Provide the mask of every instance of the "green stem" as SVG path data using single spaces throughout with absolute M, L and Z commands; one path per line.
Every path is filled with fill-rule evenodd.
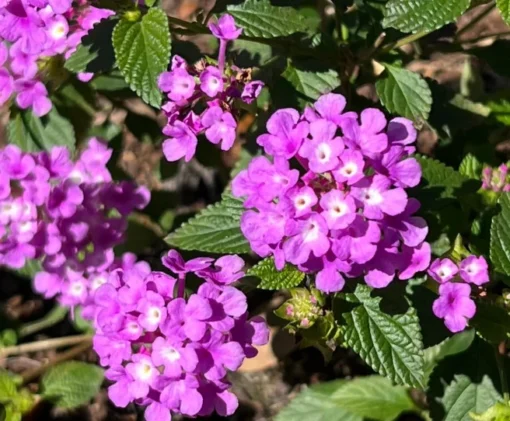
M 60 348 L 85 342 L 90 342 L 92 336 L 88 334 L 84 334 L 80 335 L 76 335 L 59 338 L 48 339 L 14 346 L 6 347 L 0 349 L 0 358 L 4 358 L 11 355 L 17 355 L 23 353 L 28 353 Z
M 507 405 L 510 400 L 510 395 L 509 391 L 507 375 L 506 374 L 504 356 L 506 352 L 506 344 L 504 341 L 499 344 L 499 346 L 495 347 L 495 353 L 497 365 L 500 377 L 501 384 L 503 395 L 504 400 Z
M 18 331 L 18 337 L 21 338 L 28 336 L 45 329 L 53 326 L 61 321 L 66 317 L 68 313 L 68 309 L 60 306 L 56 306 L 46 315 L 42 318 L 33 322 L 27 323 L 21 326 L 21 327 Z
M 489 6 L 482 11 L 482 12 L 469 22 L 455 34 L 454 41 L 458 42 L 461 35 L 471 28 L 479 22 L 484 18 L 496 7 L 496 3 L 493 1 L 492 3 L 488 5 Z
M 397 49 L 403 46 L 416 41 L 420 39 L 430 33 L 429 31 L 421 31 L 414 34 L 409 35 L 397 41 L 388 44 L 380 49 L 380 54 L 383 54 L 387 53 L 392 50 Z

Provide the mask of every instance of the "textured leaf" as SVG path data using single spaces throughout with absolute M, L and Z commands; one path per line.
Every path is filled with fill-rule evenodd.
M 458 172 L 439 161 L 423 156 L 416 156 L 416 158 L 420 164 L 422 169 L 422 181 L 426 188 L 442 188 L 444 191 L 441 196 L 444 197 L 454 197 L 453 193 L 455 189 L 460 188 L 467 178 L 462 175 Z
M 379 79 L 376 84 L 377 93 L 382 103 L 387 109 L 391 113 L 403 116 L 418 122 L 428 119 L 432 103 L 432 93 L 426 81 L 418 74 L 405 69 L 389 65 L 385 65 L 386 69 L 382 79 Z
M 285 70 L 282 75 L 297 91 L 312 99 L 317 99 L 323 94 L 327 93 L 340 86 L 340 80 L 337 72 L 331 69 L 326 71 L 308 70 L 303 70 L 296 67 L 289 62 Z
M 240 229 L 240 218 L 245 209 L 242 200 L 235 198 L 230 193 L 225 193 L 222 198 L 221 202 L 209 206 L 165 238 L 165 241 L 172 246 L 185 250 L 193 250 L 205 252 L 222 253 L 245 253 L 250 251 L 250 248 Z
M 479 301 L 477 304 L 477 310 L 474 318 L 470 321 L 470 325 L 474 327 L 482 338 L 494 344 L 498 344 L 508 339 L 510 332 L 510 316 L 507 310 L 495 304 L 489 302 Z
M 49 150 L 54 146 L 66 146 L 69 150 L 74 151 L 76 142 L 73 125 L 60 115 L 54 106 L 51 111 L 46 115 L 42 117 L 37 117 L 29 110 L 23 110 L 13 113 L 8 125 L 7 132 L 9 143 L 18 145 L 22 150 L 28 152 L 35 152 L 43 150 Z
M 113 32 L 113 45 L 118 66 L 129 85 L 144 101 L 155 107 L 160 107 L 162 96 L 157 84 L 157 80 L 160 74 L 167 69 L 170 58 L 170 35 L 167 17 L 161 9 L 153 8 L 138 22 L 131 22 L 124 20 L 118 23 Z
M 280 271 L 276 269 L 273 258 L 266 258 L 250 269 L 246 275 L 255 276 L 261 279 L 261 282 L 256 286 L 261 289 L 275 290 L 291 288 L 299 285 L 303 281 L 305 274 L 292 265 L 288 264 Z
M 369 365 L 380 374 L 388 378 L 394 383 L 407 385 L 415 387 L 422 387 L 424 378 L 424 364 L 423 347 L 419 321 L 415 309 L 410 307 L 406 313 L 392 316 L 383 312 L 379 307 L 380 298 L 371 297 L 368 286 L 358 285 L 353 295 L 361 304 L 349 313 L 342 314 L 347 324 L 344 328 L 344 338 L 347 344 Z
M 331 395 L 342 386 L 347 383 L 343 379 L 335 381 L 321 384 L 311 387 L 300 394 L 285 408 L 277 415 L 275 421 L 293 421 L 297 420 L 316 421 L 363 421 L 363 417 L 348 412 L 340 407 L 331 399 Z
M 277 421 L 282 421 L 299 419 L 328 420 L 360 420 L 366 418 L 377 421 L 391 421 L 397 418 L 402 412 L 415 410 L 415 406 L 409 396 L 406 388 L 399 386 L 393 386 L 388 379 L 378 376 L 368 376 L 354 379 L 350 381 L 337 381 L 325 383 L 318 386 L 314 386 L 297 396 L 285 410 L 277 417 Z
M 497 7 L 499 10 L 503 19 L 504 19 L 506 23 L 510 25 L 510 0 L 496 0 Z
M 112 42 L 112 34 L 117 21 L 113 19 L 105 19 L 95 25 L 82 39 L 76 50 L 65 63 L 64 67 L 69 70 L 76 73 L 81 72 L 89 72 L 96 73 L 111 70 L 115 64 L 115 57 Z
M 491 380 L 488 376 L 483 376 L 481 383 L 473 383 L 469 377 L 464 375 L 459 375 L 454 378 L 453 382 L 446 387 L 442 402 L 445 412 L 444 421 L 470 421 L 469 412 L 482 413 L 496 403 L 501 397 L 495 388 Z
M 503 193 L 500 198 L 499 203 L 501 207 L 501 212 L 492 218 L 490 241 L 490 258 L 493 268 L 502 273 L 510 276 L 510 193 Z
M 432 31 L 441 27 L 448 23 L 452 22 L 466 11 L 470 4 L 470 0 L 391 0 L 386 4 L 385 15 L 382 23 L 384 28 L 391 27 L 407 33 L 407 32 Z
M 55 403 L 58 407 L 69 408 L 73 408 L 81 405 L 87 402 L 95 396 L 99 389 L 103 381 L 103 370 L 95 365 L 74 361 L 70 361 L 52 367 L 43 377 L 41 381 L 43 398 L 50 400 Z
M 491 109 L 491 115 L 498 121 L 502 123 L 507 126 L 510 126 L 510 101 L 503 98 L 491 101 L 486 104 Z
M 419 384 L 422 378 L 423 362 L 423 351 L 420 332 L 415 311 L 412 307 L 404 314 L 391 315 L 386 313 L 379 308 L 380 298 L 370 298 L 368 290 L 365 297 L 360 296 L 365 294 L 365 290 L 358 287 L 354 296 L 359 297 L 361 305 L 356 307 L 352 313 L 348 313 L 343 315 L 347 321 L 347 325 L 344 329 L 346 342 L 355 349 L 366 362 L 381 373 L 398 383 L 405 384 Z
M 424 350 L 425 370 L 426 376 L 428 378 L 438 363 L 445 358 L 449 356 L 458 354 L 468 349 L 471 345 L 474 339 L 475 333 L 476 332 L 472 329 L 451 336 L 440 343 Z
M 459 167 L 459 173 L 464 176 L 469 178 L 478 180 L 481 179 L 481 175 L 483 167 L 483 164 L 472 154 L 468 153 L 464 158 L 461 163 Z
M 506 404 L 498 402 L 482 414 L 478 414 L 470 413 L 470 415 L 473 421 L 510 421 L 510 407 Z
M 18 394 L 16 384 L 11 376 L 6 370 L 0 368 L 0 402 L 4 402 L 6 399 L 15 397 Z
M 294 9 L 290 7 L 280 7 L 272 6 L 268 0 L 248 0 L 243 3 L 238 5 L 231 5 L 227 7 L 228 13 L 234 17 L 237 26 L 243 28 L 243 35 L 251 37 L 271 38 L 290 35 L 297 32 L 305 32 L 309 29 L 305 18 Z

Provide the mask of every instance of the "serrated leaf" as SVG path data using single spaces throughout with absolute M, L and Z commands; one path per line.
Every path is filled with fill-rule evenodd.
M 292 288 L 298 286 L 303 281 L 305 274 L 292 265 L 288 264 L 280 271 L 277 270 L 274 263 L 274 258 L 270 257 L 263 260 L 249 270 L 246 275 L 258 277 L 262 281 L 256 286 L 260 289 L 275 290 Z
M 437 160 L 423 156 L 416 156 L 416 158 L 420 164 L 422 169 L 422 177 L 425 188 L 441 188 L 444 190 L 441 195 L 441 197 L 454 197 L 453 193 L 455 189 L 460 188 L 465 181 L 468 179 L 450 167 Z
M 510 332 L 510 316 L 507 310 L 493 303 L 482 301 L 476 302 L 477 309 L 476 314 L 470 322 L 470 325 L 474 327 L 482 338 L 491 343 L 498 344 L 508 339 Z
M 419 321 L 415 309 L 410 307 L 406 313 L 392 316 L 383 312 L 379 307 L 380 297 L 371 297 L 369 287 L 362 285 L 358 285 L 353 295 L 359 300 L 360 304 L 349 313 L 342 314 L 347 324 L 343 329 L 345 342 L 369 365 L 380 374 L 388 378 L 394 383 L 408 385 L 414 387 L 422 387 L 424 379 L 424 364 L 423 347 Z
M 323 71 L 313 70 L 306 70 L 295 67 L 290 61 L 281 76 L 288 81 L 298 92 L 314 100 L 318 98 L 323 94 L 327 93 L 340 86 L 340 80 L 337 72 L 331 69 Z
M 479 161 L 477 157 L 469 153 L 468 153 L 461 162 L 459 166 L 459 173 L 464 176 L 473 179 L 480 180 L 483 168 L 483 164 Z
M 501 397 L 495 388 L 490 378 L 484 375 L 480 383 L 473 383 L 469 377 L 464 375 L 459 375 L 454 378 L 453 382 L 446 387 L 444 396 L 441 400 L 444 407 L 445 415 L 442 421 L 470 421 L 469 412 L 482 413 L 496 403 Z
M 157 84 L 158 76 L 167 69 L 170 58 L 170 48 L 171 48 L 169 27 L 167 17 L 161 9 L 153 8 L 138 22 L 130 22 L 124 19 L 118 23 L 114 30 L 112 39 L 118 66 L 121 72 L 130 86 L 144 101 L 153 106 L 159 108 L 162 100 L 162 96 Z
M 499 272 L 510 276 L 510 193 L 503 193 L 500 198 L 499 203 L 502 212 L 492 218 L 490 241 L 490 258 L 493 268 Z
M 470 4 L 470 0 L 390 0 L 386 5 L 383 22 L 382 23 L 385 28 L 391 27 L 407 33 L 410 32 L 415 33 L 421 31 L 433 31 L 453 21 L 467 10 Z
M 418 122 L 422 122 L 428 119 L 432 103 L 432 93 L 426 81 L 418 74 L 409 70 L 385 64 L 386 70 L 382 78 L 376 82 L 376 89 L 381 102 L 387 109 L 391 113 L 403 116 Z
M 251 37 L 271 38 L 285 36 L 298 32 L 307 32 L 309 29 L 305 18 L 294 9 L 290 7 L 280 7 L 272 6 L 268 0 L 248 0 L 243 3 L 238 5 L 231 5 L 227 7 L 228 13 L 234 17 L 237 26 L 243 28 L 243 35 Z
M 310 387 L 299 395 L 285 408 L 277 415 L 275 421 L 294 421 L 300 419 L 308 421 L 363 421 L 363 417 L 348 412 L 339 407 L 336 403 L 331 400 L 331 395 L 339 388 L 347 382 L 344 379 L 331 382 L 325 383 Z
M 165 238 L 165 241 L 172 246 L 185 250 L 193 250 L 205 252 L 220 253 L 246 253 L 250 251 L 250 246 L 240 230 L 240 221 L 242 213 L 245 211 L 242 200 L 235 198 L 228 192 L 223 194 L 221 201 L 208 207 L 180 227 L 175 231 Z
M 94 397 L 99 390 L 103 380 L 103 370 L 95 365 L 74 361 L 69 361 L 50 368 L 41 380 L 42 390 L 42 397 L 51 401 L 59 407 L 68 408 L 73 408 L 84 404 Z
M 76 142 L 74 129 L 71 123 L 59 114 L 54 106 L 51 111 L 46 115 L 42 117 L 38 117 L 29 110 L 22 110 L 12 113 L 7 129 L 8 142 L 16 145 L 26 152 L 35 152 L 43 150 L 49 150 L 54 146 L 66 146 L 70 151 L 74 151 Z
M 506 23 L 510 25 L 510 0 L 496 0 L 496 5 L 500 12 L 502 17 Z
M 403 412 L 415 410 L 415 406 L 408 394 L 407 389 L 401 386 L 393 386 L 388 379 L 378 376 L 357 377 L 350 381 L 335 381 L 314 386 L 297 396 L 277 417 L 277 421 L 282 421 L 299 419 L 330 420 L 339 420 L 350 419 L 361 420 L 367 418 L 377 421 L 391 421 L 395 419 Z
M 82 39 L 76 50 L 65 63 L 64 67 L 69 70 L 76 73 L 81 72 L 90 72 L 95 73 L 104 72 L 112 69 L 115 64 L 115 57 L 112 42 L 112 34 L 117 21 L 113 19 L 104 19 L 95 25 Z
M 475 336 L 475 329 L 471 329 L 454 335 L 435 345 L 424 350 L 425 370 L 427 380 L 430 376 L 430 375 L 438 363 L 445 358 L 465 351 L 471 346 Z

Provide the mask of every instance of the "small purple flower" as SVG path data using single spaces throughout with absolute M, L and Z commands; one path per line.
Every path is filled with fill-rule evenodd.
M 307 186 L 299 188 L 295 187 L 288 191 L 287 196 L 289 204 L 293 209 L 296 217 L 301 217 L 306 215 L 312 212 L 312 208 L 318 203 L 318 199 L 313 189 Z
M 152 348 L 152 360 L 155 366 L 164 366 L 164 374 L 167 376 L 176 378 L 181 377 L 183 371 L 190 373 L 194 371 L 198 363 L 198 358 L 195 349 L 191 346 L 184 346 L 181 341 L 166 340 L 159 336 L 153 343 Z
M 320 204 L 323 210 L 321 214 L 327 222 L 329 229 L 334 230 L 347 228 L 354 220 L 356 216 L 356 206 L 353 198 L 337 190 L 332 190 L 321 197 Z
M 427 273 L 435 280 L 440 283 L 445 283 L 453 279 L 453 277 L 457 274 L 459 270 L 456 264 L 448 258 L 442 259 L 435 259 L 432 263 Z
M 289 231 L 289 239 L 283 244 L 283 249 L 287 260 L 294 264 L 300 264 L 306 262 L 312 252 L 315 257 L 320 257 L 326 253 L 330 247 L 330 242 L 327 236 L 328 232 L 327 224 L 323 217 L 315 213 L 311 213 L 306 219 L 296 221 L 293 227 Z
M 345 150 L 339 157 L 340 163 L 338 167 L 333 171 L 333 175 L 338 182 L 345 182 L 349 185 L 352 185 L 364 177 L 364 168 L 365 164 L 363 158 L 363 156 L 360 152 L 351 150 Z
M 477 285 L 482 285 L 489 282 L 488 264 L 483 256 L 478 257 L 471 255 L 460 262 L 460 277 L 465 281 Z
M 210 97 L 215 97 L 219 92 L 223 91 L 224 86 L 223 79 L 222 75 L 217 67 L 212 66 L 208 66 L 200 75 L 200 89 L 206 94 Z
M 163 152 L 167 160 L 171 162 L 176 161 L 184 157 L 185 161 L 188 162 L 192 159 L 195 153 L 198 142 L 196 136 L 190 128 L 184 123 L 180 121 L 176 121 L 172 127 L 165 133 L 171 137 L 163 142 Z
M 40 82 L 27 79 L 20 79 L 15 82 L 14 87 L 17 93 L 16 100 L 18 106 L 22 109 L 32 108 L 35 115 L 40 117 L 48 113 L 52 109 L 52 104 L 48 97 L 48 93 L 45 86 Z
M 454 333 L 462 331 L 466 328 L 468 320 L 475 316 L 476 308 L 474 301 L 470 297 L 471 289 L 469 285 L 465 284 L 447 282 L 439 286 L 439 298 L 434 301 L 433 306 L 433 311 L 436 317 L 443 319 L 447 328 Z
M 224 111 L 218 106 L 213 106 L 204 112 L 202 116 L 202 124 L 206 129 L 205 134 L 207 139 L 214 144 L 221 144 L 221 150 L 229 150 L 233 145 L 236 138 L 236 132 L 237 124 L 231 113 Z
M 261 81 L 251 81 L 245 85 L 241 94 L 241 98 L 245 103 L 250 104 L 259 96 L 261 91 L 265 84 Z
M 365 109 L 360 115 L 361 124 L 358 123 L 356 119 L 349 118 L 342 120 L 341 127 L 344 133 L 344 142 L 354 149 L 359 148 L 364 155 L 370 157 L 377 153 L 383 152 L 386 148 L 388 144 L 388 140 L 387 135 L 382 132 L 386 125 L 386 120 L 383 113 L 376 109 Z
M 196 84 L 194 78 L 183 68 L 177 68 L 169 72 L 165 72 L 160 75 L 158 81 L 158 85 L 162 91 L 167 93 L 169 98 L 173 101 L 180 102 L 189 99 L 194 93 Z
M 242 33 L 242 29 L 235 26 L 235 22 L 232 16 L 225 14 L 220 17 L 217 23 L 210 22 L 208 27 L 216 38 L 229 41 L 237 39 Z

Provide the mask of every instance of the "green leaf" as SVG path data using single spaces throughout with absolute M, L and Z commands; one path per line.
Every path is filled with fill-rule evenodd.
M 453 382 L 446 387 L 444 396 L 441 400 L 446 414 L 442 421 L 471 421 L 469 414 L 471 412 L 478 413 L 482 413 L 496 403 L 501 397 L 495 388 L 490 378 L 484 375 L 480 383 L 473 383 L 469 377 L 464 375 L 459 375 L 454 378 Z
M 4 369 L 0 369 L 0 402 L 7 402 L 11 398 L 16 397 L 18 393 L 16 384 L 10 374 Z
M 51 111 L 46 115 L 42 117 L 38 117 L 29 110 L 21 110 L 12 113 L 7 129 L 7 135 L 10 143 L 15 144 L 23 150 L 27 152 L 35 152 L 43 150 L 49 150 L 54 146 L 66 146 L 70 151 L 74 151 L 76 142 L 73 125 L 58 113 L 54 106 Z
M 464 158 L 461 163 L 459 167 L 459 173 L 464 176 L 473 179 L 480 180 L 483 168 L 483 164 L 475 156 L 470 153 L 468 153 Z
M 498 121 L 506 126 L 510 126 L 510 101 L 501 97 L 500 99 L 496 99 L 488 102 L 487 105 L 491 111 L 491 115 Z
M 432 103 L 432 93 L 426 81 L 418 74 L 405 69 L 385 64 L 386 71 L 384 72 L 383 77 L 376 82 L 376 87 L 377 93 L 382 103 L 390 113 L 403 116 L 418 122 L 422 122 L 428 119 Z
M 282 421 L 299 419 L 328 420 L 360 420 L 367 418 L 377 421 L 394 421 L 402 412 L 411 411 L 416 409 L 405 388 L 401 386 L 395 386 L 386 378 L 378 376 L 368 376 L 366 377 L 359 377 L 350 381 L 336 381 L 314 386 L 297 396 L 287 408 L 283 410 L 277 418 L 277 421 Z M 333 412 L 335 407 L 337 412 Z
M 234 197 L 228 192 L 223 194 L 221 201 L 210 206 L 205 209 L 185 223 L 175 231 L 165 238 L 165 241 L 172 246 L 185 250 L 193 250 L 205 252 L 220 253 L 246 253 L 251 250 L 247 241 L 244 237 L 240 229 L 240 219 L 242 214 L 245 210 L 243 205 L 243 201 Z
M 425 372 L 427 379 L 431 376 L 430 375 L 438 363 L 445 358 L 449 356 L 458 354 L 468 349 L 471 345 L 475 336 L 475 330 L 471 329 L 454 335 L 435 345 L 424 350 Z
M 256 286 L 260 289 L 275 290 L 292 288 L 298 286 L 303 281 L 305 274 L 292 265 L 288 264 L 280 271 L 277 270 L 274 263 L 274 258 L 270 257 L 261 261 L 255 266 L 248 270 L 247 275 L 251 276 L 255 276 L 261 279 L 261 282 Z
M 452 168 L 447 166 L 441 162 L 424 156 L 416 156 L 416 158 L 420 164 L 422 169 L 422 179 L 425 183 L 425 188 L 435 188 L 439 187 L 444 190 L 441 195 L 441 197 L 454 197 L 453 193 L 455 189 L 460 188 L 467 178 Z
M 268 0 L 248 0 L 243 3 L 238 5 L 231 5 L 227 7 L 228 13 L 234 17 L 237 26 L 243 28 L 243 35 L 250 37 L 271 38 L 285 36 L 298 32 L 307 32 L 309 29 L 305 18 L 294 9 L 290 7 L 280 7 L 272 6 Z
M 495 304 L 484 301 L 479 301 L 476 303 L 477 309 L 476 314 L 470 322 L 470 325 L 475 328 L 482 338 L 494 344 L 498 344 L 508 339 L 510 332 L 510 316 L 507 310 Z
M 510 275 L 510 193 L 503 193 L 500 198 L 499 203 L 502 211 L 492 219 L 490 240 L 490 259 L 494 269 L 503 274 Z
M 25 277 L 32 280 L 37 272 L 41 271 L 41 265 L 39 261 L 37 260 L 30 260 L 25 263 L 24 267 L 20 269 L 15 271 L 19 276 Z
M 59 407 L 68 408 L 74 408 L 86 403 L 97 394 L 103 381 L 103 370 L 95 365 L 74 361 L 69 361 L 50 368 L 41 380 L 42 390 L 42 397 L 51 401 Z
M 96 73 L 109 71 L 115 66 L 115 57 L 112 42 L 112 34 L 117 21 L 113 19 L 105 19 L 95 25 L 82 39 L 76 50 L 64 64 L 65 68 L 75 73 L 82 72 L 89 72 Z
M 419 321 L 415 309 L 411 306 L 406 313 L 392 316 L 383 312 L 379 307 L 380 297 L 371 297 L 369 287 L 362 285 L 358 285 L 353 295 L 361 304 L 348 313 L 343 314 L 346 324 L 343 329 L 344 338 L 347 344 L 369 365 L 380 374 L 388 378 L 394 383 L 408 385 L 414 387 L 422 387 L 424 379 L 424 364 L 423 347 Z
M 277 415 L 275 421 L 293 421 L 297 420 L 316 421 L 363 421 L 363 417 L 348 412 L 340 407 L 331 399 L 331 395 L 343 385 L 347 382 L 344 379 L 321 384 L 311 387 L 300 394 L 285 408 Z
M 473 421 L 510 421 L 510 407 L 506 404 L 498 402 L 482 414 L 469 413 Z
M 470 4 L 470 0 L 390 0 L 386 5 L 385 12 L 385 16 L 382 23 L 385 28 L 391 27 L 407 33 L 411 32 L 415 33 L 421 31 L 425 31 L 429 32 L 437 29 L 453 21 L 467 10 Z
M 320 71 L 315 69 L 311 70 L 305 70 L 296 67 L 289 61 L 285 70 L 282 75 L 298 92 L 314 100 L 318 98 L 323 94 L 327 93 L 340 86 L 340 80 L 337 72 L 331 69 Z
M 161 9 L 153 8 L 138 22 L 132 22 L 125 20 L 120 21 L 115 28 L 113 34 L 113 45 L 118 66 L 129 85 L 144 101 L 155 107 L 160 108 L 162 96 L 157 84 L 158 76 L 167 69 L 170 58 L 170 35 L 167 17 Z
M 504 19 L 506 23 L 510 25 L 510 0 L 496 0 L 497 7 L 499 10 L 503 19 Z

